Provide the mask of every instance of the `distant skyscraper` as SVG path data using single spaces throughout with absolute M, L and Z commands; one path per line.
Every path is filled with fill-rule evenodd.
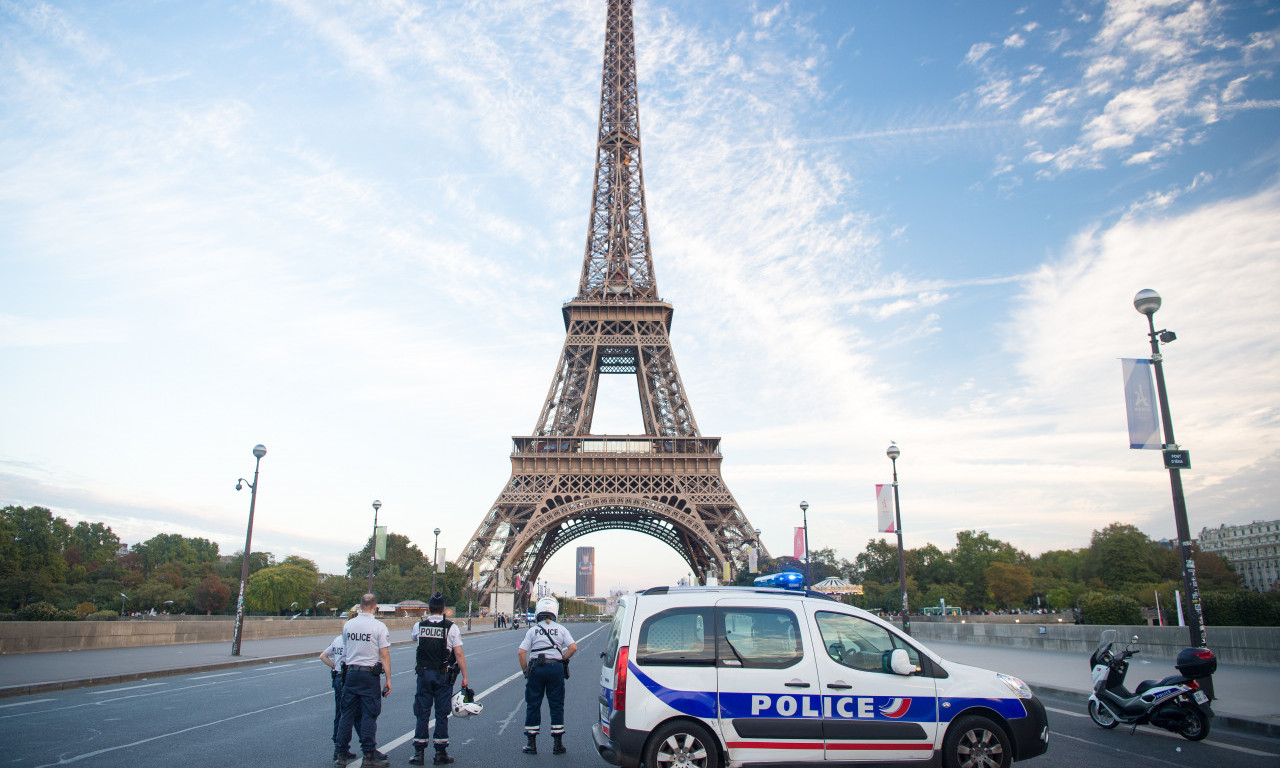
M 577 551 L 576 564 L 576 595 L 580 597 L 594 596 L 594 558 L 595 552 L 594 547 L 578 547 Z

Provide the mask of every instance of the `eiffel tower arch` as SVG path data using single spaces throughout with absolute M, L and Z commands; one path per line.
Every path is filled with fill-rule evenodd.
M 516 603 L 520 605 L 550 557 L 574 539 L 603 530 L 627 530 L 649 535 L 673 548 L 699 577 L 744 569 L 752 545 L 768 556 L 723 480 L 719 438 L 700 435 L 669 341 L 674 307 L 659 296 L 654 274 L 644 199 L 631 0 L 609 0 L 597 150 L 589 232 L 577 296 L 562 307 L 566 335 L 558 365 L 533 434 L 513 437 L 512 475 L 455 563 L 475 577 L 481 601 L 496 588 L 520 585 Z M 634 375 L 638 389 L 644 435 L 594 435 L 591 430 L 598 387 L 602 375 Z

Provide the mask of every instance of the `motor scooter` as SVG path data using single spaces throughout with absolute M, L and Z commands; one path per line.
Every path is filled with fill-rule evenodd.
M 1116 630 L 1106 630 L 1090 659 L 1093 693 L 1088 700 L 1089 715 L 1096 724 L 1105 729 L 1111 729 L 1123 724 L 1132 726 L 1131 734 L 1139 725 L 1149 724 L 1177 733 L 1189 740 L 1198 741 L 1208 737 L 1212 715 L 1209 697 L 1196 680 L 1210 677 L 1216 669 L 1216 658 L 1211 650 L 1204 648 L 1189 648 L 1179 652 L 1175 665 L 1179 673 L 1159 680 L 1144 680 L 1131 692 L 1123 686 L 1129 665 L 1128 659 L 1139 652 L 1131 646 L 1139 640 L 1136 635 L 1123 650 L 1116 645 Z

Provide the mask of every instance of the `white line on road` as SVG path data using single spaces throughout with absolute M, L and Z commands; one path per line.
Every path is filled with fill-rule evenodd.
M 1236 745 L 1206 739 L 1199 743 L 1253 755 L 1273 757 L 1280 756 L 1274 753 L 1256 750 Z M 1143 729 L 1142 733 L 1169 738 L 1181 739 L 1182 737 L 1177 734 L 1163 730 Z M 1086 714 L 1050 707 L 1044 707 L 1048 711 L 1074 717 L 1080 717 L 1089 718 Z M 1075 738 L 1054 731 L 1053 734 L 1069 738 Z
M 121 688 L 113 688 L 108 690 L 92 691 L 85 694 L 90 696 L 107 694 L 109 693 L 113 694 L 125 691 L 164 685 L 164 683 L 152 683 L 132 686 Z
M 51 698 L 42 699 L 20 702 L 0 705 L 0 708 L 5 708 L 30 705 L 47 702 L 56 700 Z
M 243 673 L 240 671 L 235 671 L 231 672 L 219 673 L 199 676 L 188 678 L 191 680 L 202 680 L 227 676 L 239 674 Z

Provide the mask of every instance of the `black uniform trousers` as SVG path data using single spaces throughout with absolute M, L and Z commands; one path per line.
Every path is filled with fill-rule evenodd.
M 341 672 L 333 671 L 331 673 L 335 704 L 335 709 L 333 731 L 333 740 L 337 745 L 339 732 L 339 726 L 342 710 L 342 699 L 343 685 Z M 361 719 L 359 710 L 357 709 L 356 717 L 354 722 L 356 731 L 359 730 Z
M 564 666 L 560 660 L 545 659 L 540 665 L 535 657 L 528 660 L 530 668 L 525 690 L 526 716 L 524 732 L 528 735 L 535 735 L 540 731 L 542 702 L 545 695 L 549 705 L 552 735 L 562 734 L 564 730 L 564 709 L 565 689 Z
M 346 670 L 346 676 L 342 697 L 342 712 L 335 741 L 335 751 L 346 751 L 350 744 L 353 726 L 359 716 L 358 737 L 363 752 L 376 752 L 376 737 L 377 719 L 381 711 L 381 675 L 375 674 L 371 668 L 349 666 Z
M 413 710 L 416 720 L 414 739 L 415 747 L 424 746 L 429 739 L 428 728 L 433 707 L 436 721 L 434 732 L 434 741 L 437 748 L 442 749 L 448 746 L 448 716 L 451 710 L 452 687 L 448 679 L 448 674 L 441 670 L 423 669 L 417 673 L 417 686 L 414 701 Z

